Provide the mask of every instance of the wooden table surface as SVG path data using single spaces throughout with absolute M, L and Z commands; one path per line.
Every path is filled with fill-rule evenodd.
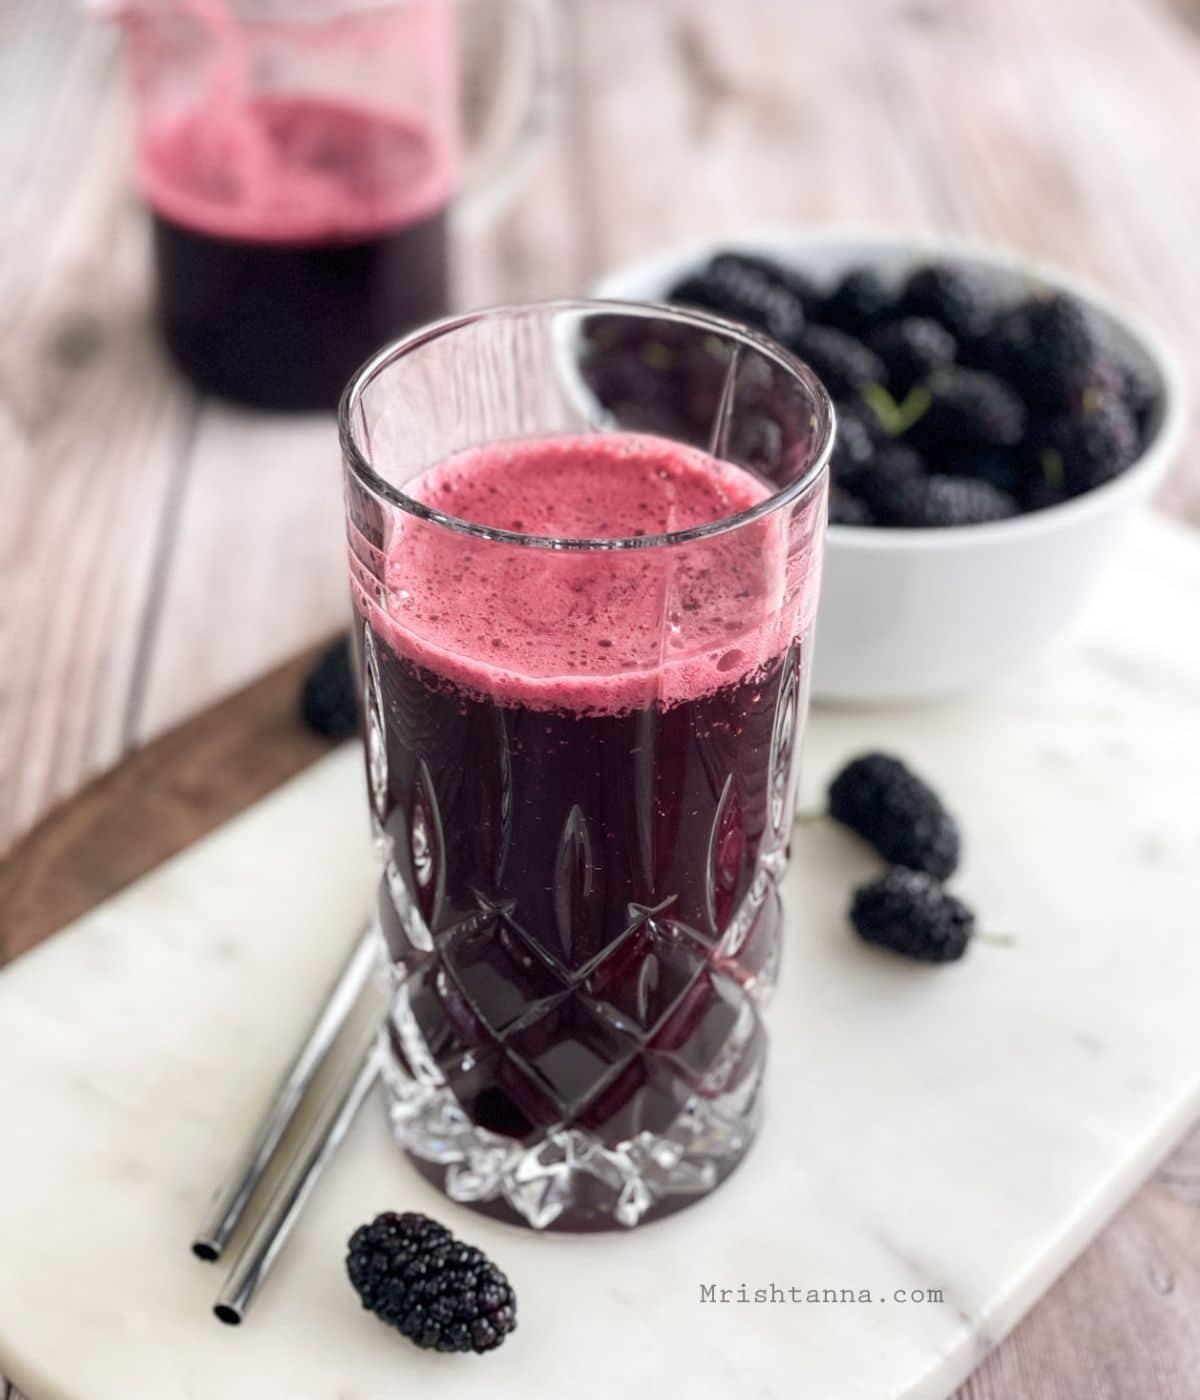
M 114 35 L 80 17 L 78 0 L 2 0 L 0 17 L 0 585 L 0 849 L 0 959 L 13 956 L 311 760 L 321 749 L 295 725 L 296 653 L 337 629 L 346 616 L 337 456 L 331 419 L 267 419 L 198 399 L 165 366 L 148 332 L 147 230 L 128 180 L 127 120 Z M 845 223 L 970 232 L 1060 260 L 1104 285 L 1164 327 L 1200 382 L 1200 164 L 1193 149 L 1200 122 L 1200 5 L 1194 0 L 858 0 L 804 5 L 766 0 L 562 0 L 566 95 L 559 129 L 518 209 L 490 234 L 459 247 L 459 300 L 465 304 L 578 291 L 607 266 L 676 241 L 757 224 Z M 1174 1156 L 962 1390 L 960 1400 L 1196 1400 L 1200 1384 L 1200 1133 Z M 1200 524 L 1200 452 L 1194 439 L 1161 495 L 1161 506 Z M 182 728 L 178 724 L 277 665 L 280 670 Z M 135 757 L 48 817 L 54 806 L 131 752 Z

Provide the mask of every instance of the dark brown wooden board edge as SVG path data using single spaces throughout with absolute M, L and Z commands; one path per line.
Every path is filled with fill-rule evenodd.
M 141 747 L 50 812 L 0 859 L 0 966 L 23 953 L 217 827 L 330 751 L 331 744 L 308 730 L 300 719 L 299 698 L 303 678 L 328 641 L 310 648 L 239 691 Z

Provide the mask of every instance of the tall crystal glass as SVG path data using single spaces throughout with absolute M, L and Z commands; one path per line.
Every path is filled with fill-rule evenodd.
M 658 307 L 597 302 L 544 304 L 482 312 L 433 325 L 382 351 L 352 380 L 341 406 L 349 555 L 363 686 L 371 815 L 384 869 L 377 908 L 396 977 L 386 1048 L 388 1099 L 396 1140 L 452 1198 L 543 1228 L 631 1226 L 703 1197 L 739 1163 L 755 1135 L 766 1050 L 762 1013 L 776 976 L 783 924 L 777 886 L 787 862 L 821 558 L 832 407 L 813 374 L 773 343 L 708 315 Z

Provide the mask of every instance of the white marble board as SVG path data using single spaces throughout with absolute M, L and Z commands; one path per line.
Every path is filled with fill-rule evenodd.
M 869 854 L 827 822 L 800 828 L 786 892 L 789 922 L 781 988 L 771 1011 L 773 1046 L 767 1128 L 746 1166 L 706 1204 L 635 1233 L 572 1239 L 519 1232 L 443 1202 L 389 1148 L 378 1103 L 371 1102 L 244 1327 L 223 1329 L 208 1311 L 222 1273 L 188 1256 L 189 1234 L 366 904 L 371 879 L 357 754 L 346 749 L 92 913 L 0 976 L 0 1368 L 38 1400 L 387 1400 L 435 1386 L 444 1400 L 684 1394 L 699 1400 L 935 1400 L 948 1394 L 1099 1228 L 1200 1111 L 1200 749 L 1199 548 L 1178 528 L 1147 521 L 1077 635 L 977 700 L 922 710 L 813 713 L 805 785 L 811 798 L 846 755 L 881 745 L 905 754 L 946 792 L 968 830 L 967 860 L 955 885 L 1012 944 L 979 944 L 959 966 L 922 968 L 859 945 L 842 921 L 849 886 L 875 868 Z M 384 1208 L 429 1209 L 496 1255 L 519 1289 L 521 1327 L 501 1352 L 483 1359 L 423 1355 L 361 1312 L 342 1275 L 342 1243 L 354 1225 Z M 869 1289 L 870 1303 L 702 1304 L 700 1286 Z M 897 1303 L 895 1289 L 942 1289 L 942 1303 Z

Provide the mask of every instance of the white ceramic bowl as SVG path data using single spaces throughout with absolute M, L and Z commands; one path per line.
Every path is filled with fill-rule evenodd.
M 834 525 L 829 528 L 816 651 L 814 694 L 825 702 L 884 703 L 936 698 L 985 684 L 1058 633 L 1078 612 L 1137 509 L 1148 500 L 1179 446 L 1187 417 L 1185 380 L 1174 354 L 1142 323 L 1060 269 L 978 244 L 836 231 L 761 233 L 689 246 L 613 271 L 592 290 L 598 297 L 662 301 L 672 286 L 725 247 L 761 253 L 830 283 L 852 265 L 868 264 L 898 278 L 916 263 L 947 256 L 977 265 L 1001 287 L 1049 286 L 1067 291 L 1089 305 L 1116 347 L 1151 362 L 1164 390 L 1143 453 L 1124 473 L 1098 489 L 1051 508 L 995 523 L 961 528 L 902 530 Z

